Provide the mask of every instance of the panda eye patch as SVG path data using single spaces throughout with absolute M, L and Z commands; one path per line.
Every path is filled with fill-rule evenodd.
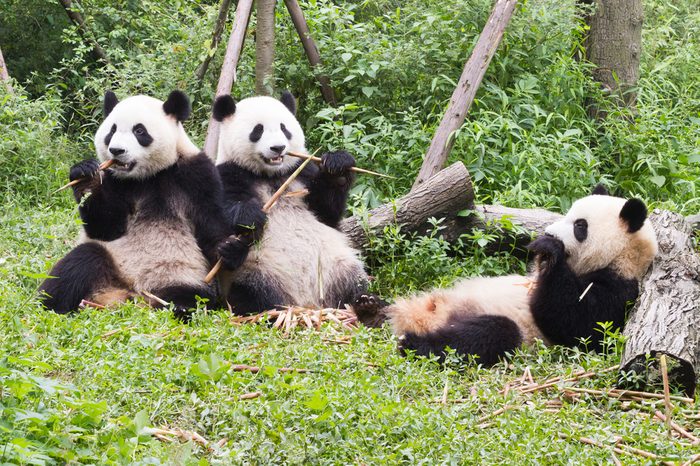
M 587 238 L 588 232 L 588 222 L 584 219 L 577 219 L 574 223 L 574 235 L 577 241 L 582 242 Z
M 251 142 L 257 142 L 261 139 L 264 129 L 263 125 L 261 124 L 257 124 L 250 133 L 249 138 Z
M 105 146 L 109 146 L 111 140 L 117 129 L 116 124 L 113 124 L 111 128 L 109 133 L 106 135 L 104 140 Z
M 148 146 L 152 143 L 154 139 L 148 132 L 144 125 L 139 123 L 132 128 L 132 132 L 140 145 L 144 147 Z
M 291 132 L 288 130 L 284 124 L 285 123 L 281 123 L 280 126 L 280 128 L 283 133 L 288 140 L 291 140 L 292 136 Z

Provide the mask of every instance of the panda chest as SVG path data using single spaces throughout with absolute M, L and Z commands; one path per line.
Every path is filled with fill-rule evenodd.
M 307 220 L 315 220 L 315 216 L 309 211 L 304 199 L 307 193 L 305 185 L 302 182 L 294 180 L 274 203 L 267 209 L 268 218 L 284 218 L 299 217 Z M 263 205 L 267 205 L 271 200 L 278 188 L 274 183 L 261 183 L 254 188 L 258 197 L 262 201 Z

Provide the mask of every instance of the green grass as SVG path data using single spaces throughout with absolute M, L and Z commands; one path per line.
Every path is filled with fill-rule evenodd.
M 591 464 L 610 462 L 610 451 L 559 438 L 560 432 L 575 438 L 585 435 L 610 445 L 618 435 L 628 444 L 674 461 L 686 460 L 697 450 L 686 442 L 668 438 L 663 424 L 650 418 L 651 403 L 624 403 L 613 399 L 584 396 L 574 401 L 555 389 L 531 395 L 498 392 L 506 386 L 517 382 L 528 367 L 537 381 L 583 369 L 599 371 L 619 362 L 620 342 L 612 338 L 609 354 L 595 355 L 559 348 L 536 347 L 517 353 L 511 361 L 489 369 L 453 360 L 445 366 L 424 358 L 400 357 L 389 328 L 346 330 L 327 323 L 320 331 L 294 330 L 288 337 L 264 324 L 234 324 L 225 310 L 200 312 L 191 324 L 178 323 L 167 311 L 151 311 L 133 303 L 106 310 L 87 309 L 71 318 L 44 311 L 37 303 L 35 289 L 41 277 L 34 275 L 66 251 L 77 228 L 74 210 L 39 205 L 28 214 L 24 209 L 11 210 L 3 216 L 0 321 L 0 464 L 122 463 L 155 464 Z M 208 450 L 192 442 L 162 442 L 149 433 L 152 427 L 193 431 L 222 446 Z M 677 402 L 673 419 L 700 434 L 699 422 L 687 416 L 694 409 Z M 578 386 L 603 389 L 615 386 L 617 374 L 610 373 L 582 382 Z M 260 373 L 233 371 L 234 364 L 262 366 Z M 279 373 L 279 367 L 308 368 L 310 373 Z M 447 400 L 464 399 L 462 403 L 439 404 L 447 383 Z M 512 409 L 488 419 L 480 419 L 507 405 Z M 240 400 L 241 394 L 260 392 L 258 399 Z M 350 345 L 331 341 L 349 337 Z
M 110 65 L 97 65 L 76 30 L 66 27 L 63 9 L 40 0 L 10 1 L 9 8 L 23 13 L 8 16 L 0 40 L 12 76 L 21 78 L 12 97 L 0 86 L 0 360 L 0 464 L 610 464 L 610 447 L 619 435 L 625 443 L 678 463 L 687 460 L 698 448 L 667 434 L 664 425 L 648 416 L 661 403 L 626 403 L 606 397 L 565 397 L 559 388 L 527 395 L 501 389 L 518 381 L 528 367 L 537 382 L 585 369 L 599 372 L 619 362 L 621 340 L 611 335 L 609 353 L 596 355 L 558 348 L 533 347 L 490 369 L 455 361 L 442 365 L 428 359 L 400 357 L 389 329 L 346 331 L 327 324 L 320 331 L 298 330 L 286 337 L 266 325 L 234 325 L 224 310 L 201 312 L 189 326 L 175 321 L 167 311 L 154 311 L 132 304 L 65 317 L 41 310 L 35 292 L 49 268 L 72 247 L 81 225 L 70 193 L 51 194 L 64 182 L 69 165 L 93 155 L 91 140 L 100 118 L 100 96 L 109 87 L 123 97 L 141 91 L 161 98 L 174 88 L 184 89 L 193 97 L 194 115 L 185 127 L 201 145 L 224 49 L 219 49 L 201 87 L 192 76 L 205 53 L 218 2 L 127 2 L 118 8 L 108 0 L 80 0 L 89 31 L 110 54 Z M 597 182 L 646 200 L 650 205 L 693 215 L 700 207 L 700 21 L 695 0 L 672 2 L 646 0 L 641 73 L 636 114 L 610 108 L 609 119 L 597 123 L 586 116 L 587 98 L 604 107 L 608 104 L 590 78 L 590 66 L 575 57 L 584 31 L 574 1 L 530 0 L 521 1 L 462 128 L 457 132 L 451 161 L 464 161 L 471 174 L 478 202 L 565 210 Z M 395 181 L 360 176 L 350 196 L 350 210 L 358 212 L 404 194 L 410 187 L 463 66 L 488 14 L 490 1 L 303 1 L 304 10 L 341 103 L 335 110 L 324 104 L 285 10 L 277 8 L 276 89 L 291 89 L 298 97 L 309 149 L 346 148 L 356 155 L 359 165 L 397 176 Z M 370 244 L 366 257 L 375 291 L 388 298 L 438 285 L 447 285 L 461 276 L 522 272 L 526 265 L 509 254 L 487 255 L 490 242 L 499 241 L 497 232 L 467 231 L 457 245 L 441 240 L 437 219 L 434 232 L 421 238 L 390 227 Z M 238 69 L 235 97 L 250 96 L 253 88 L 253 23 Z M 211 451 L 191 442 L 163 442 L 152 436 L 153 428 L 183 429 L 222 444 Z M 697 408 L 674 402 L 673 419 L 700 436 Z M 614 371 L 577 384 L 603 390 L 618 383 Z M 26 17 L 45 17 L 54 25 L 37 33 L 38 24 L 26 25 Z M 259 373 L 233 371 L 235 363 L 264 367 Z M 609 448 L 587 446 L 574 439 L 589 436 Z M 309 369 L 310 373 L 279 373 L 279 366 Z M 654 460 L 626 456 L 622 462 L 656 464 Z M 447 400 L 464 399 L 464 403 L 438 403 L 447 385 Z M 260 392 L 258 399 L 240 400 L 241 394 Z M 506 406 L 512 408 L 497 416 L 481 419 Z M 350 345 L 332 343 L 340 337 L 349 337 Z

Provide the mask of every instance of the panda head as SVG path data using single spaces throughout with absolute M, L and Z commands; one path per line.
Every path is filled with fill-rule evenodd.
M 199 152 L 185 132 L 181 122 L 188 118 L 191 109 L 188 97 L 180 91 L 173 91 L 165 102 L 143 95 L 129 97 L 120 102 L 112 91 L 107 91 L 104 100 L 104 109 L 105 119 L 96 132 L 94 141 L 98 157 L 102 162 L 112 159 L 116 162 L 109 168 L 115 176 L 123 178 L 142 179 L 147 178 L 176 163 L 179 157 L 192 155 Z
M 648 268 L 657 252 L 657 242 L 654 230 L 647 220 L 647 209 L 643 202 L 638 199 L 624 199 L 608 195 L 603 186 L 598 186 L 593 194 L 578 200 L 574 203 L 563 219 L 552 224 L 545 229 L 546 234 L 556 237 L 564 243 L 568 264 L 577 275 L 583 274 L 606 267 L 610 267 L 624 278 L 631 279 L 641 279 Z
M 288 92 L 284 92 L 279 100 L 266 96 L 246 98 L 236 103 L 230 95 L 219 96 L 214 103 L 213 114 L 214 118 L 221 123 L 216 164 L 232 162 L 256 174 L 272 176 L 289 170 L 298 160 L 287 155 L 288 151 L 305 152 L 305 140 L 303 131 L 295 116 L 296 104 L 294 97 Z

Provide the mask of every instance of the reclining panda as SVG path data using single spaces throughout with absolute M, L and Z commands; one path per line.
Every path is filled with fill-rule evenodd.
M 654 231 L 646 218 L 646 206 L 638 199 L 626 200 L 608 195 L 600 185 L 594 193 L 575 202 L 565 217 L 546 228 L 546 233 L 527 246 L 535 258 L 534 272 L 528 277 L 516 275 L 465 279 L 448 289 L 437 289 L 412 297 L 398 299 L 395 304 L 380 308 L 380 302 L 374 297 L 363 296 L 356 308 L 361 320 L 375 325 L 388 318 L 402 350 L 412 350 L 421 355 L 434 354 L 444 358 L 446 346 L 454 349 L 460 356 L 471 355 L 478 356 L 478 362 L 489 365 L 524 344 L 529 345 L 539 338 L 547 344 L 557 344 L 572 347 L 586 344 L 588 349 L 598 350 L 603 337 L 598 322 L 612 322 L 614 329 L 624 326 L 627 304 L 637 299 L 639 281 L 648 269 L 657 251 L 657 243 Z
M 190 141 L 181 124 L 190 114 L 190 104 L 186 94 L 174 90 L 165 102 L 143 95 L 130 97 L 119 103 L 114 93 L 107 91 L 104 101 L 105 120 L 97 130 L 94 141 L 99 161 L 113 160 L 114 164 L 103 173 L 99 173 L 97 160 L 89 159 L 74 165 L 70 171 L 70 180 L 82 180 L 73 187 L 83 225 L 80 244 L 57 262 L 41 286 L 43 305 L 58 313 L 76 312 L 82 299 L 105 306 L 138 295 L 152 295 L 174 304 L 178 314 L 197 305 L 197 296 L 216 301 L 216 288 L 203 282 L 212 261 L 217 257 L 216 248 L 229 234 L 221 206 L 221 186 L 214 164 Z
M 287 155 L 288 151 L 305 152 L 305 136 L 295 116 L 296 102 L 291 93 L 285 92 L 280 100 L 265 96 L 246 98 L 237 103 L 228 95 L 217 97 L 212 114 L 221 124 L 216 164 L 224 187 L 224 207 L 228 222 L 238 227 L 239 239 L 232 239 L 219 249 L 231 269 L 238 263 L 242 263 L 239 267 L 220 276 L 224 296 L 236 314 L 256 313 L 282 305 L 296 305 L 310 307 L 338 307 L 352 302 L 367 290 L 368 279 L 357 251 L 350 246 L 346 237 L 336 227 L 342 217 L 354 175 L 349 169 L 354 166 L 354 158 L 345 151 L 324 153 L 320 167 L 310 163 L 288 188 L 288 192 L 303 192 L 305 196 L 282 196 L 266 215 L 262 207 L 300 164 L 300 160 Z

